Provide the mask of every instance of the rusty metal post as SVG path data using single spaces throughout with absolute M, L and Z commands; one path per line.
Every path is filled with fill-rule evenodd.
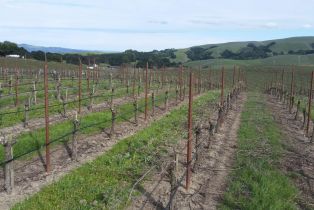
M 181 64 L 180 70 L 180 74 L 179 77 L 180 75 L 179 81 L 179 83 L 180 87 L 179 85 L 180 90 L 179 88 L 180 96 L 180 100 L 182 100 L 182 77 L 183 71 L 183 67 Z
M 165 70 L 165 66 L 163 66 L 163 68 L 161 78 L 161 88 L 165 87 L 164 86 L 164 76 Z
M 220 101 L 220 105 L 223 106 L 224 100 L 224 67 L 222 67 L 221 74 L 221 94 Z
M 148 61 L 146 64 L 145 80 L 145 121 L 147 121 L 148 107 Z
M 78 97 L 79 97 L 78 101 L 79 103 L 79 107 L 78 114 L 81 114 L 81 105 L 82 89 L 82 63 L 80 58 L 79 71 L 79 85 L 78 83 L 79 87 L 79 93 Z
M 282 100 L 284 92 L 284 69 L 282 70 L 281 81 L 281 100 Z
M 290 91 L 290 96 L 289 109 L 290 114 L 291 112 L 293 107 L 292 100 L 292 99 L 294 96 L 293 88 L 294 84 L 294 67 L 293 65 L 292 72 L 291 84 Z
M 87 83 L 87 93 L 90 93 L 90 68 L 89 70 L 90 66 L 90 63 L 87 69 L 87 73 L 86 77 Z
M 44 82 L 45 100 L 45 134 L 46 152 L 46 172 L 49 173 L 51 169 L 50 158 L 50 150 L 49 143 L 50 145 L 49 136 L 49 112 L 48 107 L 49 109 L 49 103 L 48 99 L 49 95 L 48 90 L 48 68 L 47 61 L 45 62 L 44 71 Z
M 15 103 L 15 107 L 18 107 L 19 103 L 18 89 L 19 79 L 18 75 L 18 71 L 16 69 L 15 75 L 16 74 L 15 89 L 15 94 L 16 98 Z
M 189 190 L 191 178 L 192 171 L 191 170 L 192 152 L 192 112 L 193 91 L 192 89 L 193 87 L 192 82 L 193 84 L 193 74 L 194 73 L 190 72 L 189 85 L 189 98 L 188 117 L 188 133 L 187 152 L 187 162 L 186 181 L 186 190 Z
M 133 68 L 133 78 L 132 89 L 132 93 L 134 99 L 135 96 L 135 84 L 136 74 L 135 65 Z
M 309 133 L 309 129 L 311 117 L 311 111 L 312 97 L 313 87 L 313 83 L 314 71 L 312 71 L 311 76 L 311 81 L 309 93 L 308 104 L 308 111 L 307 124 L 306 131 L 307 137 Z
M 211 70 L 209 67 L 208 80 L 208 89 L 210 90 L 212 88 L 211 85 Z
M 234 64 L 233 73 L 233 88 L 235 84 L 235 76 L 236 66 Z

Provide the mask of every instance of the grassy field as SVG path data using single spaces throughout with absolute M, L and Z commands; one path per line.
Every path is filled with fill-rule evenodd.
M 120 209 L 126 205 L 129 194 L 133 184 L 145 171 L 149 167 L 156 163 L 160 156 L 165 154 L 164 144 L 173 144 L 182 139 L 186 138 L 187 134 L 185 130 L 186 117 L 187 113 L 187 106 L 185 105 L 180 108 L 172 111 L 165 117 L 152 123 L 149 127 L 139 132 L 132 136 L 121 141 L 113 147 L 110 151 L 96 159 L 95 161 L 88 163 L 77 169 L 71 172 L 58 182 L 43 188 L 43 190 L 27 200 L 16 205 L 13 209 L 19 210 L 24 209 L 39 209 L 43 210 L 48 209 Z M 194 107 L 199 108 L 205 106 L 210 101 L 215 101 L 219 94 L 218 92 L 210 92 L 194 101 Z
M 289 179 L 277 168 L 282 154 L 283 148 L 281 141 L 282 138 L 279 127 L 274 122 L 271 115 L 267 109 L 262 94 L 250 93 L 248 100 L 245 106 L 245 111 L 242 113 L 241 124 L 238 134 L 238 146 L 236 156 L 236 162 L 229 181 L 229 186 L 226 192 L 222 203 L 219 208 L 224 210 L 231 209 L 253 209 L 257 210 L 272 209 L 297 209 L 296 204 L 296 200 L 298 192 Z

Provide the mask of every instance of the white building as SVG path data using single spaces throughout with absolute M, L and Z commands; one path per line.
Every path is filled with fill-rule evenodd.
M 6 55 L 6 58 L 20 58 L 20 55 L 14 54 L 10 54 L 12 55 Z

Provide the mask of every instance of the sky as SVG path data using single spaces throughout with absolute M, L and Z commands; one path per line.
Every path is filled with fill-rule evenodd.
M 0 41 L 8 40 L 19 44 L 23 43 L 42 46 L 54 46 L 78 49 L 109 51 L 123 51 L 129 49 L 144 51 L 158 50 L 169 48 L 183 48 L 197 45 L 237 41 L 258 41 L 297 36 L 314 36 L 314 11 L 313 13 L 314 0 L 232 0 L 148 0 L 94 0 L 90 1 L 72 0 L 0 0 L 1 9 L 0 16 Z

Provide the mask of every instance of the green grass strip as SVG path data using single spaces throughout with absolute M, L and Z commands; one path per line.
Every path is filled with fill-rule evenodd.
M 277 210 L 282 209 L 286 210 L 293 209 L 297 209 L 296 204 L 297 190 L 287 177 L 280 171 L 278 166 L 283 149 L 281 142 L 282 137 L 279 128 L 274 121 L 269 111 L 266 107 L 265 100 L 262 95 L 255 93 L 250 93 L 241 117 L 241 125 L 238 134 L 238 147 L 236 157 L 235 171 L 231 175 L 228 188 L 224 195 L 223 200 L 219 208 L 224 210 L 231 209 Z
M 75 209 L 120 209 L 126 206 L 128 196 L 133 185 L 140 176 L 160 158 L 166 151 L 162 145 L 176 142 L 186 137 L 187 106 L 185 105 L 177 109 L 173 110 L 166 116 L 157 121 L 153 122 L 150 126 L 132 136 L 125 139 L 114 145 L 112 149 L 92 162 L 88 163 L 73 171 L 54 184 L 44 187 L 41 191 L 25 201 L 14 206 L 13 209 L 38 209 L 42 210 L 51 209 L 64 209 L 68 210 Z M 198 99 L 194 101 L 194 108 L 207 106 L 209 101 L 213 101 L 218 98 L 219 93 L 215 91 L 207 93 Z

